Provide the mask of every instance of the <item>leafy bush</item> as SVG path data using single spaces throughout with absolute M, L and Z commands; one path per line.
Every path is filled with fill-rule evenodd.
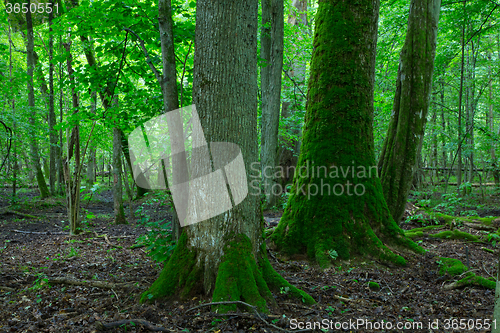
M 169 259 L 176 245 L 172 238 L 171 226 L 171 222 L 164 222 L 164 220 L 149 222 L 149 218 L 146 216 L 141 219 L 142 224 L 149 230 L 148 234 L 142 236 L 136 239 L 136 245 L 133 247 L 145 246 L 148 251 L 148 255 L 158 262 L 162 262 Z

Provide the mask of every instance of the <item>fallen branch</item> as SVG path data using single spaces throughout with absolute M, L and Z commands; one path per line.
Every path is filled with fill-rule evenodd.
M 68 233 L 64 232 L 37 232 L 25 231 L 13 229 L 12 232 L 22 233 L 29 234 L 33 234 L 50 235 L 68 235 Z
M 64 284 L 81 286 L 101 288 L 104 289 L 126 289 L 130 288 L 134 286 L 134 282 L 117 283 L 113 283 L 101 281 L 92 281 L 80 280 L 64 277 L 48 277 L 48 283 L 57 284 Z
M 494 227 L 488 226 L 478 223 L 470 223 L 466 222 L 465 224 L 464 222 L 464 226 L 466 226 L 473 229 L 480 230 L 493 231 L 497 230 Z
M 171 332 L 175 332 L 172 330 L 157 326 L 145 320 L 141 319 L 124 319 L 126 320 L 122 320 L 109 323 L 103 323 L 99 321 L 96 322 L 96 329 L 100 331 L 102 331 L 129 324 L 140 324 L 142 325 L 151 331 Z
M 96 237 L 96 238 L 103 237 L 108 245 L 112 247 L 121 249 L 124 247 L 116 245 L 115 245 L 110 242 L 107 235 L 106 234 L 100 235 L 98 235 L 98 233 L 94 231 L 94 233 Z
M 281 331 L 288 332 L 288 331 L 273 324 L 269 323 L 264 319 L 261 316 L 257 310 L 256 306 L 251 305 L 247 303 L 240 301 L 225 301 L 223 302 L 215 302 L 202 304 L 198 306 L 191 308 L 186 311 L 186 313 L 199 308 L 212 305 L 229 304 L 241 304 L 246 306 L 253 310 L 254 313 L 256 314 L 257 318 L 263 322 L 267 325 L 277 329 Z M 228 316 L 233 314 L 231 313 L 227 313 Z
M 483 250 L 487 252 L 493 253 L 494 255 L 495 251 L 494 250 L 486 248 L 487 247 L 481 247 L 481 250 Z
M 3 209 L 1 210 L 0 211 L 0 215 L 9 214 L 17 215 L 20 216 L 32 219 L 39 219 L 39 217 L 33 215 L 27 214 L 12 210 L 8 209 Z
M 16 290 L 14 289 L 9 287 L 1 286 L 0 285 L 0 290 L 4 290 L 8 292 L 13 292 Z
M 348 302 L 357 301 L 354 299 L 344 298 L 344 297 L 336 295 L 333 295 L 334 298 L 339 300 L 342 301 Z

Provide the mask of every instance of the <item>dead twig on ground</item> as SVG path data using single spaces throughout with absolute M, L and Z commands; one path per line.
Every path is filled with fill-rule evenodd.
M 102 281 L 93 281 L 79 280 L 71 278 L 65 277 L 48 277 L 48 283 L 57 284 L 62 284 L 75 285 L 80 286 L 93 287 L 112 290 L 115 289 L 126 289 L 134 287 L 135 282 L 115 283 L 108 282 Z
M 25 231 L 13 229 L 12 232 L 22 233 L 26 234 L 30 234 L 47 235 L 68 235 L 68 233 L 64 232 L 39 232 Z
M 115 245 L 110 242 L 108 237 L 107 234 L 98 235 L 98 233 L 94 231 L 94 233 L 97 239 L 98 238 L 103 237 L 108 245 L 115 248 L 119 248 L 120 249 L 124 247 L 116 245 Z
M 257 307 L 241 301 L 226 301 L 224 302 L 215 302 L 202 304 L 198 306 L 191 308 L 186 311 L 186 313 L 196 309 L 199 308 L 212 305 L 231 304 L 239 304 L 244 305 L 248 307 L 253 310 L 253 311 L 256 315 L 256 317 L 264 323 L 269 326 L 277 329 L 284 332 L 288 332 L 288 331 L 273 324 L 269 323 L 263 318 L 262 317 L 257 310 Z M 228 316 L 233 315 L 233 313 L 227 313 Z

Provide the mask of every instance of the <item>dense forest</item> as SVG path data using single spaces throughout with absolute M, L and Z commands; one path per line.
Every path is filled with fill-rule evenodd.
M 159 0 L 155 2 L 135 0 L 5 0 L 0 3 L 0 332 L 150 332 L 336 332 L 448 332 L 457 331 L 500 332 L 500 195 L 500 4 L 493 0 L 354 0 L 247 0 Z

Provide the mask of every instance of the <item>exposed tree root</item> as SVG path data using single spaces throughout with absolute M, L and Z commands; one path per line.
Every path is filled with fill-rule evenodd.
M 450 290 L 462 288 L 468 286 L 475 286 L 482 287 L 490 289 L 495 289 L 496 285 L 496 282 L 474 274 L 475 273 L 468 273 L 466 277 L 460 280 L 444 286 L 443 289 L 446 290 Z

